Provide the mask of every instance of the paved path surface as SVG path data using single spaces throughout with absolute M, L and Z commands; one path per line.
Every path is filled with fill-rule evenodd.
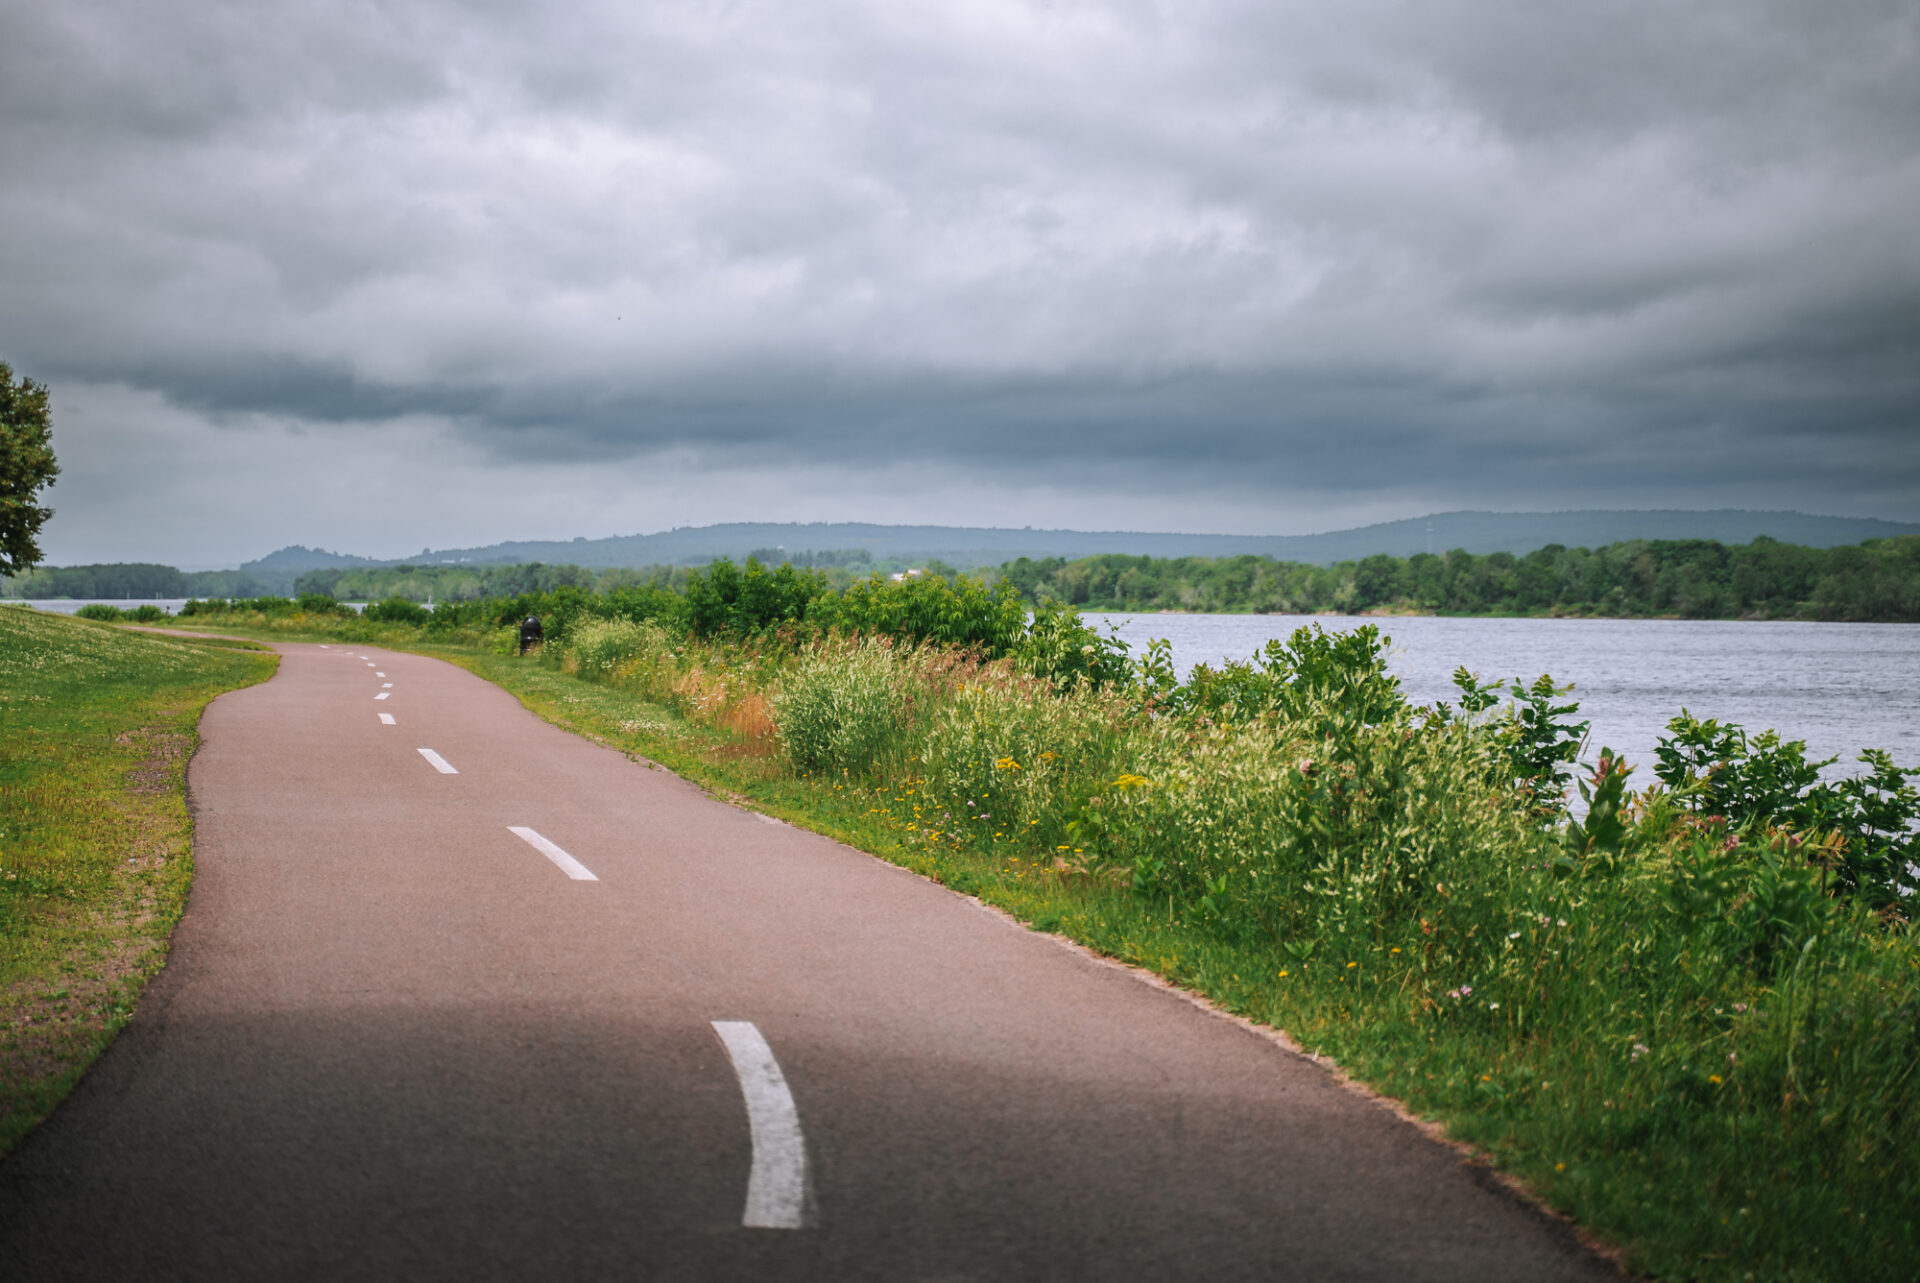
M 286 646 L 279 676 L 212 704 L 189 778 L 197 819 L 198 878 L 168 965 L 127 1030 L 60 1111 L 0 1167 L 0 1278 L 579 1278 L 1544 1280 L 1613 1278 L 1558 1229 L 1478 1180 L 1453 1154 L 1268 1041 L 847 847 L 711 801 L 685 782 L 545 725 L 496 688 L 437 660 L 341 646 Z

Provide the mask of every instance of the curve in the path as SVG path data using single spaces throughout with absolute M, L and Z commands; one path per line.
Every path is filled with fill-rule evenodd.
M 198 873 L 171 959 L 130 1026 L 68 1102 L 0 1168 L 0 1275 L 9 1278 L 654 1278 L 1575 1280 L 1613 1277 L 1561 1228 L 1478 1180 L 1456 1155 L 1271 1042 L 862 853 L 713 801 L 682 780 L 545 725 L 497 688 L 438 660 L 365 648 L 285 645 L 278 677 L 214 702 L 190 774 Z

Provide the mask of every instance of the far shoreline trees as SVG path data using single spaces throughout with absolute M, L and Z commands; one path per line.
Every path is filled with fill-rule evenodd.
M 1131 614 L 1156 612 L 1320 614 L 1398 613 L 1476 616 L 1528 616 L 1920 622 L 1920 536 L 1901 536 L 1849 546 L 1813 549 L 1763 538 L 1734 547 L 1707 540 L 1627 541 L 1590 550 L 1551 545 L 1519 557 L 1502 551 L 1478 556 L 1461 550 L 1399 558 L 1382 555 L 1322 567 L 1255 557 L 1161 559 L 1115 555 L 1009 563 L 1001 569 L 1030 600 L 1055 599 L 1088 611 Z
M 1006 579 L 1029 606 L 1052 601 L 1095 613 L 1433 614 L 1437 615 L 1799 620 L 1845 622 L 1920 622 L 1920 536 L 1897 536 L 1849 546 L 1814 549 L 1763 538 L 1734 547 L 1707 540 L 1627 541 L 1589 550 L 1551 545 L 1520 557 L 1509 553 L 1376 556 L 1326 566 L 1256 557 L 1160 558 L 1116 554 L 1073 559 L 1019 559 L 969 575 L 990 584 Z M 642 589 L 685 598 L 691 584 L 733 564 L 717 560 L 701 570 L 682 566 L 595 570 L 572 565 L 521 564 L 340 567 L 305 572 L 286 584 L 269 587 L 238 571 L 181 572 L 169 566 L 131 564 L 41 568 L 0 583 L 4 595 L 32 598 L 253 598 L 289 591 L 346 601 L 470 602 L 567 591 L 606 595 Z M 805 554 L 764 563 L 803 571 L 812 596 L 840 595 L 871 579 L 842 565 L 807 566 Z M 958 579 L 954 568 L 935 562 L 924 567 L 931 578 Z

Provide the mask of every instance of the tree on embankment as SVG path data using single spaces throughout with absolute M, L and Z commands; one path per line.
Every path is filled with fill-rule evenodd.
M 0 574 L 10 575 L 36 565 L 43 557 L 36 536 L 53 511 L 36 503 L 39 491 L 53 480 L 59 471 L 52 448 L 49 397 L 46 387 L 23 377 L 16 381 L 10 366 L 0 361 Z

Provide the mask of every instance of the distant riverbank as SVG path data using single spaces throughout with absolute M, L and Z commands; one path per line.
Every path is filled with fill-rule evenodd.
M 964 572 L 972 579 L 1011 582 L 1030 605 L 1053 599 L 1088 611 L 1316 614 L 1371 617 L 1682 619 L 1920 622 L 1920 536 L 1897 536 L 1841 547 L 1805 547 L 1762 538 L 1740 546 L 1705 540 L 1632 540 L 1590 549 L 1552 544 L 1519 557 L 1507 552 L 1382 555 L 1324 565 L 1253 556 L 1165 558 L 1112 554 L 1076 558 L 1021 558 Z M 338 568 L 306 572 L 291 585 L 291 593 L 361 601 L 466 602 L 572 589 L 605 594 L 637 589 L 684 593 L 693 580 L 730 564 L 723 559 L 698 568 L 681 565 L 592 569 L 567 564 L 413 565 Z M 100 599 L 113 604 L 205 597 L 256 597 L 270 589 L 227 572 L 187 574 L 166 566 L 106 565 L 37 569 L 0 583 L 0 592 L 32 598 Z M 763 565 L 788 564 L 821 590 L 838 593 L 873 579 L 872 564 L 769 549 Z M 955 579 L 961 572 L 936 560 L 899 572 Z
M 1251 557 L 1162 559 L 1105 555 L 1069 561 L 1019 559 L 1000 568 L 1032 601 L 1048 596 L 1092 613 L 1168 612 L 1375 615 L 1431 615 L 1439 617 L 1772 620 L 1920 622 L 1920 537 L 1906 536 L 1820 550 L 1762 539 L 1736 547 L 1709 541 L 1629 541 L 1590 550 L 1552 545 L 1519 557 L 1508 553 L 1378 556 L 1323 567 Z

